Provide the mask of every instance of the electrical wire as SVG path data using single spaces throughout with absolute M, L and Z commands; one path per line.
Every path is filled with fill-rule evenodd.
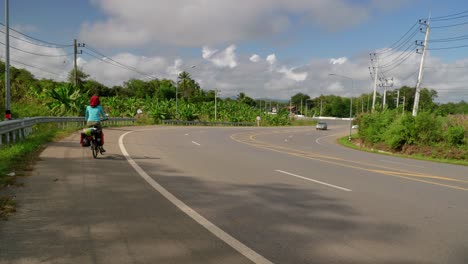
M 408 53 L 408 55 L 397 64 L 391 68 L 385 71 L 382 72 L 387 73 L 393 70 L 399 66 L 408 59 L 411 55 L 415 54 L 415 52 L 410 52 L 412 53 Z
M 113 60 L 109 60 L 111 59 L 106 60 L 99 57 L 98 56 L 85 51 L 82 52 L 101 61 L 120 68 L 135 72 L 147 78 L 154 78 L 154 76 L 149 75 L 134 69 L 133 67 L 128 67 L 119 63 L 120 64 L 115 63 L 116 62 Z M 109 58 L 105 56 L 103 56 L 106 58 Z M 111 62 L 115 62 L 113 63 Z
M 8 28 L 13 31 L 30 39 L 47 44 L 52 45 L 50 46 L 63 47 L 69 47 L 74 45 L 66 44 L 61 44 L 49 42 L 36 38 L 21 32 L 14 29 L 10 27 Z M 0 26 L 1 25 L 5 28 L 6 28 L 5 24 L 4 24 L 0 22 Z
M 392 50 L 399 49 L 393 46 L 395 46 L 402 40 L 403 40 L 406 35 L 411 32 L 412 29 L 418 25 L 418 22 L 416 22 L 399 40 L 395 42 L 383 51 L 379 52 L 381 54 L 388 52 L 390 52 Z M 417 28 L 415 31 L 417 32 Z M 384 51 L 387 50 L 389 51 Z M 412 38 L 411 36 L 410 38 Z
M 413 47 L 413 45 L 409 45 L 406 50 L 400 53 L 398 56 L 388 63 L 380 66 L 382 68 L 387 68 L 392 66 L 400 62 L 408 53 L 413 53 L 410 51 Z
M 95 49 L 91 47 L 88 46 L 90 45 L 85 45 L 85 49 L 86 48 L 91 51 L 107 59 L 124 67 L 134 69 L 132 70 L 138 71 L 138 69 L 134 67 L 123 64 L 103 54 Z M 144 75 L 143 73 L 142 75 Z
M 468 35 L 463 35 L 461 36 L 445 38 L 436 39 L 428 40 L 428 42 L 446 42 L 457 41 L 464 40 L 468 39 Z
M 415 37 L 418 32 L 418 30 L 415 30 L 410 37 L 406 39 L 406 41 L 402 43 L 397 47 L 394 50 L 393 48 L 391 53 L 384 56 L 379 59 L 385 59 L 389 57 L 390 57 L 396 53 L 403 47 L 409 43 L 411 44 L 411 46 L 415 44 L 409 42 Z
M 14 35 L 10 35 L 10 37 L 11 37 L 18 40 L 31 44 L 38 46 L 40 46 L 49 48 L 62 49 L 67 47 L 65 46 L 59 47 L 55 46 L 47 45 L 49 44 L 44 44 L 33 42 L 28 40 Z M 0 32 L 6 34 L 5 31 L 4 31 L 0 29 Z M 70 45 L 71 48 L 74 45 Z
M 461 45 L 459 46 L 446 47 L 432 48 L 427 48 L 427 50 L 447 50 L 454 49 L 463 48 L 467 48 L 468 46 L 468 45 Z
M 47 57 L 67 57 L 73 55 L 73 53 L 61 55 L 54 55 L 46 54 L 36 53 L 28 51 L 21 49 L 15 47 L 10 45 L 9 47 L 12 49 L 16 50 L 33 55 Z M 5 43 L 1 42 L 0 43 L 2 45 L 6 45 Z
M 50 74 L 55 75 L 60 77 L 60 74 L 52 72 L 36 66 L 31 65 L 18 61 L 10 59 L 10 61 L 20 64 L 24 66 L 25 66 L 37 69 L 41 71 L 46 72 Z
M 464 22 L 464 23 L 453 24 L 449 25 L 437 26 L 431 26 L 431 29 L 436 29 L 443 28 L 454 27 L 458 26 L 467 25 L 468 23 L 468 22 Z
M 437 20 L 443 18 L 445 18 L 453 16 L 457 16 L 468 13 L 468 9 L 467 11 L 465 11 L 453 14 L 442 16 L 437 17 L 433 17 L 432 20 Z

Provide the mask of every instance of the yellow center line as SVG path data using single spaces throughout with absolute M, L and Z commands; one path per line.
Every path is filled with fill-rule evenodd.
M 372 164 L 363 164 L 359 162 L 343 159 L 336 157 L 320 155 L 308 152 L 275 145 L 260 141 L 254 138 L 260 135 L 274 134 L 280 133 L 279 131 L 275 131 L 272 133 L 263 132 L 259 133 L 249 132 L 244 132 L 231 135 L 231 139 L 238 142 L 255 147 L 294 156 L 323 162 L 349 168 L 357 169 L 389 176 L 402 178 L 414 181 L 422 182 L 454 189 L 467 191 L 468 189 L 458 186 L 443 184 L 431 181 L 419 179 L 417 178 L 425 178 L 441 180 L 464 183 L 468 183 L 467 181 L 460 180 L 452 178 L 425 174 L 402 170 L 397 170 L 384 166 L 380 166 Z M 360 165 L 365 165 L 379 168 L 390 169 L 392 170 L 377 170 L 333 161 L 333 160 L 344 161 Z M 242 139 L 236 138 L 240 136 L 249 136 L 246 138 Z M 244 134 L 250 134 L 250 136 L 246 135 Z

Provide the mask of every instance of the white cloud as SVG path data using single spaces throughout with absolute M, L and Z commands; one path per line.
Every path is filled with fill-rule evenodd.
M 255 62 L 256 63 L 260 61 L 261 59 L 261 57 L 259 55 L 255 54 L 254 54 L 248 59 L 252 62 Z
M 134 68 L 144 76 L 132 70 L 115 66 L 84 54 L 78 56 L 78 65 L 94 79 L 110 87 L 120 85 L 132 78 L 147 79 L 148 75 L 175 80 L 180 71 L 190 69 L 190 74 L 201 83 L 203 89 L 221 88 L 223 97 L 235 96 L 240 92 L 244 92 L 249 96 L 256 98 L 287 99 L 296 93 L 301 92 L 317 98 L 320 94 L 333 94 L 343 96 L 358 96 L 364 93 L 372 93 L 372 82 L 369 76 L 369 58 L 367 54 L 347 59 L 346 63 L 340 64 L 331 64 L 329 59 L 314 59 L 304 65 L 286 65 L 273 54 L 258 63 L 251 63 L 252 54 L 236 54 L 235 44 L 223 49 L 215 50 L 208 48 L 204 49 L 204 56 L 192 61 L 161 56 L 147 57 L 138 56 L 130 53 L 121 53 L 110 56 L 110 59 L 120 62 L 130 68 Z M 34 53 L 65 57 L 45 57 L 26 53 L 11 49 L 12 65 L 18 68 L 25 68 L 32 72 L 37 78 L 49 78 L 64 82 L 74 63 L 68 54 L 69 50 L 36 46 L 16 39 L 10 39 L 12 46 Z M 461 59 L 452 63 L 448 63 L 428 53 L 426 67 L 422 87 L 434 89 L 438 92 L 437 102 L 468 100 L 466 85 L 468 78 L 466 71 L 468 67 L 468 59 Z M 394 77 L 394 89 L 406 85 L 414 87 L 421 56 L 416 54 L 395 68 L 385 67 L 380 70 L 388 77 Z M 331 73 L 347 76 L 354 79 L 354 88 L 349 79 L 328 75 Z M 381 59 L 381 67 L 392 62 L 393 57 Z M 0 56 L 4 56 L 4 50 L 0 50 Z M 193 70 L 189 65 L 197 65 Z M 399 56 L 398 52 L 392 56 Z M 0 34 L 0 39 L 5 35 Z
M 335 58 L 330 59 L 330 63 L 333 64 L 340 64 L 340 65 L 345 63 L 349 60 L 345 57 L 340 57 L 342 58 L 334 59 Z
M 267 56 L 266 60 L 270 65 L 274 65 L 276 62 L 277 61 L 276 56 L 275 54 L 271 54 Z
M 211 62 L 215 65 L 222 68 L 225 67 L 233 68 L 237 66 L 236 53 L 235 55 L 236 46 L 234 45 L 229 45 L 225 50 L 221 51 L 216 50 L 212 50 L 207 47 L 203 47 L 202 52 L 202 57 L 206 60 L 207 60 Z
M 280 73 L 284 73 L 286 78 L 293 80 L 298 82 L 303 81 L 307 78 L 308 74 L 307 72 L 294 72 L 294 69 L 289 69 L 283 66 L 282 68 L 277 71 Z
M 133 1 L 123 0 L 93 0 L 92 3 L 106 15 L 105 19 L 98 21 L 89 21 L 82 24 L 79 38 L 85 42 L 94 43 L 100 47 L 131 47 L 161 43 L 172 45 L 198 47 L 202 45 L 217 45 L 272 36 L 288 30 L 298 19 L 313 26 L 332 31 L 342 30 L 356 25 L 369 19 L 370 14 L 376 10 L 387 8 L 388 4 L 382 4 L 382 0 L 373 0 L 373 4 L 362 3 L 358 1 L 336 0 L 332 1 L 322 0 L 225 0 L 208 1 L 204 0 L 180 0 L 176 1 L 160 0 L 139 0 L 137 5 Z M 398 4 L 391 5 L 399 7 L 404 1 L 398 0 Z

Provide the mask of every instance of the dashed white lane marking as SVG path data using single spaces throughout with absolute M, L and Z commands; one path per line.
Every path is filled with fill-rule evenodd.
M 202 145 L 194 141 L 191 142 L 196 145 L 200 146 Z
M 129 131 L 120 136 L 119 141 L 119 146 L 122 153 L 129 163 L 143 179 L 168 200 L 176 206 L 182 211 L 214 235 L 226 243 L 253 262 L 259 264 L 274 264 L 270 261 L 225 232 L 214 224 L 199 214 L 168 191 L 162 186 L 148 175 L 129 155 L 123 143 L 123 138 L 128 134 L 135 131 Z
M 386 160 L 381 160 L 379 161 L 390 163 L 402 165 L 416 167 L 420 168 L 424 168 L 426 167 L 414 165 L 408 164 L 397 162 L 390 161 Z
M 338 186 L 330 184 L 316 180 L 308 178 L 291 173 L 285 171 L 279 170 L 275 170 L 278 172 L 292 176 L 309 181 L 317 183 L 341 190 L 351 192 L 352 190 Z
M 185 136 L 188 136 L 189 134 L 190 133 L 186 133 Z

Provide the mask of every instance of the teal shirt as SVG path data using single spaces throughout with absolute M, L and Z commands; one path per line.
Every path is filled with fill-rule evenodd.
M 85 120 L 87 121 L 91 121 L 96 122 L 101 121 L 100 115 L 101 117 L 102 115 L 102 119 L 106 119 L 106 115 L 101 105 L 99 105 L 95 107 L 94 108 L 88 105 L 86 109 L 85 116 Z

